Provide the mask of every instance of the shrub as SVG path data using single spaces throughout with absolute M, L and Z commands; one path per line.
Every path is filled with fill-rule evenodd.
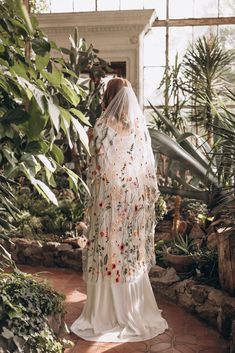
M 45 282 L 40 283 L 33 279 L 31 275 L 25 274 L 16 269 L 12 273 L 8 274 L 4 273 L 1 274 L 0 289 L 0 346 L 4 349 L 4 352 L 25 353 L 60 353 L 64 352 L 65 341 L 59 339 L 50 327 L 48 323 L 48 317 L 52 315 L 63 315 L 64 311 L 63 301 L 65 296 L 59 294 Z

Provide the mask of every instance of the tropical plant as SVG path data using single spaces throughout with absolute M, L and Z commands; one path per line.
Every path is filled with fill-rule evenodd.
M 159 186 L 160 191 L 164 194 L 175 195 L 203 201 L 208 207 L 208 216 L 216 215 L 217 218 L 221 213 L 227 213 L 230 220 L 230 225 L 234 226 L 235 213 L 234 206 L 235 197 L 234 190 L 234 161 L 233 148 L 231 145 L 231 138 L 235 133 L 231 128 L 234 124 L 233 120 L 229 119 L 229 125 L 225 128 L 220 129 L 223 139 L 216 143 L 221 143 L 221 149 L 225 142 L 230 142 L 230 153 L 227 149 L 227 158 L 230 158 L 231 163 L 230 176 L 231 180 L 230 185 L 226 185 L 221 182 L 220 174 L 214 162 L 214 157 L 218 157 L 218 150 L 209 150 L 206 154 L 204 149 L 195 147 L 187 138 L 193 133 L 185 133 L 181 134 L 179 130 L 174 126 L 153 107 L 158 115 L 168 125 L 177 141 L 153 128 L 150 131 L 153 149 L 155 152 L 159 152 L 165 155 L 169 158 L 169 163 L 168 172 L 172 180 L 172 184 L 167 186 Z
M 89 117 L 89 123 L 93 126 L 96 120 L 101 114 L 102 110 L 101 101 L 101 96 L 103 85 L 102 78 L 106 77 L 106 74 L 113 71 L 107 62 L 98 56 L 99 51 L 94 48 L 92 44 L 88 45 L 84 38 L 79 37 L 78 29 L 75 28 L 73 38 L 71 35 L 69 38 L 71 46 L 70 49 L 66 48 L 61 48 L 62 52 L 67 55 L 66 64 L 68 69 L 76 74 L 80 78 L 79 83 L 82 88 L 86 93 L 78 105 L 78 109 L 85 115 L 80 114 L 79 117 L 82 121 L 84 115 Z M 81 141 L 78 139 L 72 150 L 72 154 L 75 165 L 75 171 L 82 177 L 86 166 L 84 151 Z M 88 125 L 87 119 L 83 122 Z M 75 82 L 78 80 L 74 77 Z
M 216 37 L 210 36 L 197 39 L 196 43 L 188 49 L 180 68 L 182 71 L 180 76 L 185 75 L 181 81 L 180 89 L 191 97 L 193 104 L 192 115 L 188 117 L 196 124 L 194 133 L 178 129 L 171 116 L 167 116 L 151 105 L 155 114 L 155 121 L 152 125 L 151 134 L 154 151 L 166 156 L 168 160 L 168 166 L 165 172 L 165 179 L 168 184 L 160 187 L 160 191 L 165 194 L 176 195 L 202 201 L 208 205 L 208 216 L 215 215 L 219 217 L 221 213 L 227 213 L 230 220 L 230 225 L 234 225 L 235 213 L 233 205 L 235 201 L 234 185 L 235 175 L 234 139 L 235 133 L 234 112 L 225 107 L 228 100 L 234 106 L 235 96 L 231 89 L 225 90 L 223 85 L 230 86 L 232 82 L 228 81 L 229 65 L 234 58 L 234 52 L 223 48 Z M 207 139 L 210 144 L 197 134 L 198 127 L 202 127 L 207 133 Z M 165 134 L 156 130 L 156 118 L 163 123 Z
M 108 73 L 112 73 L 113 71 L 109 65 L 105 60 L 98 56 L 99 50 L 95 49 L 92 44 L 88 45 L 84 38 L 79 38 L 79 33 L 76 27 L 74 31 L 74 37 L 70 36 L 70 42 L 71 46 L 70 49 L 65 48 L 61 48 L 62 52 L 68 56 L 67 66 L 71 70 L 79 77 L 83 74 L 88 77 L 82 81 L 80 79 L 80 83 L 84 90 L 88 92 L 87 96 L 80 102 L 79 107 L 83 113 L 89 116 L 89 121 L 93 126 L 95 122 L 100 115 L 102 110 L 101 103 L 101 94 L 103 86 L 102 80 Z
M 177 255 L 192 255 L 195 249 L 195 245 L 193 241 L 189 239 L 187 234 L 184 236 L 180 235 L 182 234 L 177 234 L 175 238 L 173 239 L 171 243 L 168 244 L 170 250 L 168 251 L 172 254 Z
M 193 108 L 191 118 L 192 121 L 196 123 L 196 126 L 203 126 L 207 134 L 207 139 L 209 144 L 212 145 L 214 137 L 213 125 L 216 121 L 216 115 L 213 114 L 212 103 L 216 104 L 217 95 L 222 93 L 224 89 L 224 85 L 229 85 L 229 82 L 225 80 L 226 75 L 230 69 L 229 65 L 232 61 L 234 57 L 234 53 L 230 50 L 223 48 L 217 36 L 209 35 L 198 39 L 186 52 L 182 63 L 183 73 L 186 80 L 183 89 L 186 92 L 190 94 Z
M 154 111 L 166 126 L 174 138 L 172 138 L 161 132 L 157 131 L 154 124 L 150 125 L 150 133 L 152 140 L 152 146 L 155 153 L 161 153 L 169 158 L 168 167 L 168 174 L 171 178 L 172 182 L 172 186 L 160 186 L 160 191 L 165 194 L 174 195 L 178 195 L 189 198 L 202 200 L 206 203 L 211 202 L 211 187 L 218 188 L 218 180 L 210 163 L 210 159 L 203 153 L 204 149 L 202 147 L 197 149 L 193 143 L 188 138 L 195 135 L 191 132 L 182 133 L 164 116 L 153 106 L 151 105 Z M 192 176 L 188 177 L 187 171 L 190 171 Z
M 229 209 L 229 212 L 232 217 L 233 221 L 235 221 L 235 152 L 235 114 L 232 110 L 227 108 L 225 104 L 221 101 L 219 110 L 213 106 L 214 112 L 217 117 L 217 124 L 213 125 L 217 137 L 216 141 L 213 146 L 210 156 L 212 161 L 216 164 L 217 172 L 218 179 L 220 183 L 226 191 L 225 195 L 220 199 L 220 203 L 217 207 L 218 211 L 226 209 Z M 228 89 L 227 94 L 233 105 L 235 104 L 235 93 Z
M 176 55 L 174 65 L 168 67 L 165 71 L 162 79 L 158 88 L 159 89 L 163 87 L 164 95 L 167 99 L 168 103 L 163 106 L 162 114 L 173 123 L 176 127 L 183 132 L 187 124 L 187 116 L 184 111 L 184 108 L 187 103 L 189 98 L 188 93 L 184 90 L 185 84 L 185 80 L 182 74 L 182 63 L 180 63 L 178 59 L 178 55 Z M 160 131 L 165 133 L 169 133 L 167 125 L 163 125 L 161 120 L 157 116 L 153 116 L 157 127 Z
M 38 29 L 35 19 L 30 19 L 20 0 L 13 0 L 6 2 L 0 3 L 2 17 L 0 21 L 0 89 L 0 167 L 4 176 L 15 179 L 23 174 L 45 198 L 57 205 L 57 201 L 54 194 L 47 185 L 56 186 L 53 174 L 60 170 L 67 174 L 71 187 L 78 191 L 79 177 L 63 164 L 64 159 L 63 150 L 58 146 L 57 139 L 65 139 L 72 150 L 75 139 L 80 138 L 84 148 L 88 153 L 88 139 L 83 124 L 89 125 L 88 120 L 78 108 L 79 102 L 86 98 L 86 93 L 79 84 L 79 77 L 73 72 L 69 70 L 61 52 L 53 42 L 49 42 L 43 33 Z M 25 57 L 25 43 L 31 46 L 32 58 Z M 58 57 L 52 57 L 50 53 L 52 48 L 57 51 Z

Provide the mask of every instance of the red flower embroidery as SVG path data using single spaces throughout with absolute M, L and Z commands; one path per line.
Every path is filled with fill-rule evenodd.
M 106 274 L 111 275 L 111 271 L 107 271 L 109 272 Z
M 101 201 L 99 204 L 99 207 L 102 207 L 103 205 L 103 203 Z
M 119 282 L 119 278 L 117 276 L 116 280 L 117 284 Z
M 121 250 L 122 252 L 124 248 L 124 244 L 121 244 L 120 248 Z
M 116 268 L 116 264 L 112 264 L 112 269 L 115 269 Z
M 100 233 L 101 236 L 104 236 L 105 234 L 102 230 Z

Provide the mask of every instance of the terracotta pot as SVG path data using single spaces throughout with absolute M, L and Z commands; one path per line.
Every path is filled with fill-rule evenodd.
M 175 270 L 181 272 L 183 271 L 192 265 L 194 261 L 194 259 L 192 255 L 179 255 L 171 254 L 171 247 L 167 248 L 166 257 L 166 259 L 173 268 L 175 268 Z

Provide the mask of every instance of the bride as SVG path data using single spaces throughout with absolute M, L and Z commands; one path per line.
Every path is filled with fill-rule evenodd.
M 93 135 L 90 143 L 91 155 L 88 171 L 88 184 L 91 194 L 88 207 L 89 226 L 87 243 L 85 248 L 86 256 L 84 263 L 84 277 L 87 283 L 87 300 L 81 314 L 71 327 L 71 331 L 82 338 L 90 341 L 111 342 L 130 342 L 148 340 L 164 332 L 168 326 L 157 306 L 148 276 L 148 271 L 155 262 L 154 243 L 155 215 L 155 203 L 159 194 L 157 183 L 154 159 L 150 138 L 144 117 L 130 83 L 126 80 L 121 78 L 114 78 L 109 81 L 103 98 L 104 112 L 95 124 Z

